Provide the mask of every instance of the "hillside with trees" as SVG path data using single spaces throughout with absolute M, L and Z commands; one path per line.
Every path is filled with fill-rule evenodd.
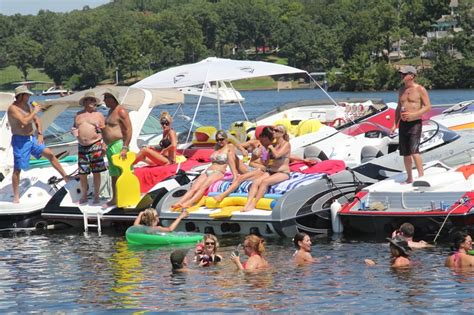
M 106 79 L 114 78 L 116 70 L 121 79 L 134 78 L 181 64 L 196 62 L 210 56 L 239 59 L 266 60 L 270 57 L 284 61 L 289 65 L 310 71 L 327 71 L 330 88 L 334 90 L 372 90 L 395 89 L 400 85 L 396 67 L 401 64 L 415 64 L 420 70 L 420 81 L 433 88 L 474 88 L 474 43 L 473 39 L 474 15 L 472 0 L 461 1 L 454 8 L 449 0 L 204 0 L 115 0 L 94 10 L 88 7 L 67 13 L 39 12 L 36 16 L 0 15 L 0 69 L 13 66 L 19 69 L 26 81 L 32 68 L 40 68 L 58 85 L 62 84 L 72 89 L 79 89 L 94 86 Z M 444 27 L 442 36 L 428 36 Z

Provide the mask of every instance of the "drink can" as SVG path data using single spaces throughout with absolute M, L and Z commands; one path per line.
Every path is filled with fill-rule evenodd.
M 35 107 L 41 105 L 35 101 L 34 101 L 30 104 Z
M 441 210 L 446 210 L 445 207 L 444 201 L 440 201 L 440 206 L 439 206 Z
M 431 201 L 431 210 L 436 210 L 436 205 L 435 201 Z
M 361 203 L 361 210 L 365 210 L 366 208 L 366 202 L 365 201 L 361 201 L 360 205 Z

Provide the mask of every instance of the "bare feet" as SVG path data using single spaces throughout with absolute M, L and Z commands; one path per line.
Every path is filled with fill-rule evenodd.
M 20 203 L 19 199 L 14 199 L 12 202 L 12 203 L 19 204 Z
M 111 207 L 116 205 L 116 200 L 111 200 L 107 202 L 101 207 L 104 209 Z
M 225 197 L 221 194 L 217 195 L 212 197 L 219 203 L 222 202 L 222 201 Z
M 182 207 L 183 206 L 179 203 L 177 203 L 172 205 L 171 204 L 171 209 L 181 209 Z
M 82 205 L 80 204 L 84 204 L 88 203 L 88 198 L 86 197 L 81 197 L 78 203 L 78 204 Z
M 253 210 L 255 207 L 255 202 L 251 202 L 242 209 L 241 212 L 247 212 Z
M 99 204 L 100 202 L 100 201 L 99 197 L 94 197 L 93 202 L 93 204 Z

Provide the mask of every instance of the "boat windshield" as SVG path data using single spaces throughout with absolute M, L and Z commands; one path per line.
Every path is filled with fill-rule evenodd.
M 421 137 L 420 148 L 420 152 L 424 152 L 437 147 L 446 143 L 449 143 L 460 137 L 460 135 L 454 131 L 449 129 L 438 123 L 432 120 L 423 120 L 423 127 Z

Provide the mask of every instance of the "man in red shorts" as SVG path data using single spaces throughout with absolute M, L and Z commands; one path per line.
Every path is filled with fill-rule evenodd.
M 406 183 L 413 183 L 412 162 L 413 159 L 420 178 L 424 174 L 421 155 L 419 153 L 419 148 L 422 126 L 422 116 L 431 110 L 431 103 L 427 92 L 425 88 L 414 81 L 418 71 L 412 66 L 404 66 L 399 72 L 402 78 L 404 84 L 399 93 L 398 105 L 396 111 L 394 126 L 392 128 L 392 133 L 398 125 L 399 129 L 399 147 L 400 155 L 404 157 L 404 162 L 407 173 L 407 178 Z

